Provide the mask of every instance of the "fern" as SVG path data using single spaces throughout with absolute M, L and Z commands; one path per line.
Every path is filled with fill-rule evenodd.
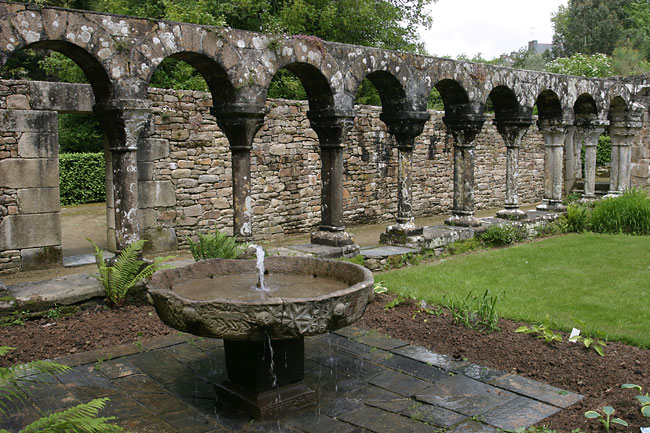
M 215 233 L 205 235 L 198 233 L 198 242 L 194 242 L 190 237 L 186 237 L 192 254 L 195 261 L 214 258 L 221 258 L 230 259 L 239 257 L 248 246 L 247 244 L 239 244 L 234 237 L 227 236 L 219 231 L 215 224 Z
M 20 385 L 26 382 L 45 383 L 44 375 L 52 375 L 69 370 L 70 367 L 60 364 L 48 361 L 33 361 L 25 364 L 8 367 L 0 367 L 0 408 L 0 413 L 6 416 L 10 406 L 14 405 L 19 402 L 24 401 L 26 397 Z M 0 346 L 0 356 L 4 356 L 10 351 L 15 349 L 7 346 Z
M 89 239 L 95 250 L 95 257 L 99 275 L 92 275 L 102 283 L 107 299 L 109 303 L 117 306 L 123 305 L 129 290 L 139 282 L 144 279 L 148 278 L 158 270 L 170 267 L 161 263 L 174 257 L 172 256 L 160 257 L 156 257 L 152 263 L 145 265 L 145 261 L 139 259 L 140 253 L 146 240 L 138 240 L 126 246 L 116 259 L 114 266 L 107 265 L 104 259 L 102 250 L 91 240 Z

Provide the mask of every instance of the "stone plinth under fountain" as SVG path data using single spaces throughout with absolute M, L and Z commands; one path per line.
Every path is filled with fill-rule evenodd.
M 320 334 L 352 324 L 360 318 L 373 295 L 373 277 L 369 270 L 347 262 L 300 257 L 271 257 L 264 261 L 264 277 L 268 290 L 259 290 L 258 273 L 255 261 L 214 259 L 198 262 L 183 267 L 156 272 L 148 286 L 151 299 L 161 320 L 173 328 L 199 336 L 224 339 L 228 381 L 217 385 L 217 397 L 258 417 L 271 416 L 308 406 L 316 402 L 316 394 L 303 383 L 304 371 L 304 337 Z

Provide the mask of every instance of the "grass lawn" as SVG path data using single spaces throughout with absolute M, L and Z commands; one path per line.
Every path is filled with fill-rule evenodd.
M 463 256 L 452 256 L 438 263 L 404 268 L 376 275 L 374 280 L 382 281 L 391 293 L 413 296 L 431 303 L 442 304 L 445 297 L 463 298 L 471 291 L 481 296 L 487 288 L 494 294 L 502 294 L 496 306 L 501 317 L 540 324 L 548 316 L 556 329 L 568 330 L 577 325 L 574 318 L 584 321 L 587 332 L 601 331 L 609 339 L 624 341 L 641 347 L 650 347 L 650 236 L 607 235 L 587 233 L 548 238 L 508 248 L 485 250 Z

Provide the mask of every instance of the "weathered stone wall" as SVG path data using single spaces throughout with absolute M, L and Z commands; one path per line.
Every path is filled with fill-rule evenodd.
M 164 200 L 166 205 L 159 204 L 147 212 L 154 212 L 146 225 L 148 230 L 174 229 L 180 241 L 197 230 L 216 226 L 221 229 L 231 227 L 232 215 L 230 156 L 227 139 L 219 130 L 209 111 L 211 100 L 207 94 L 154 89 L 150 93 L 154 114 L 154 126 L 145 142 L 154 147 L 169 145 L 169 154 L 153 161 L 153 181 L 167 193 L 149 201 L 155 203 Z M 268 103 L 269 112 L 253 143 L 252 166 L 254 233 L 256 239 L 269 239 L 291 233 L 310 232 L 318 225 L 320 216 L 320 160 L 317 136 L 309 126 L 307 102 L 276 100 Z M 397 205 L 397 154 L 394 139 L 387 134 L 385 125 L 379 119 L 380 107 L 360 106 L 346 147 L 344 192 L 346 225 L 381 221 L 392 222 Z M 444 113 L 432 112 L 423 132 L 417 139 L 414 153 L 413 208 L 415 217 L 450 213 L 453 188 L 453 142 L 446 134 L 442 119 Z M 478 209 L 503 206 L 505 191 L 505 145 L 489 119 L 478 139 L 476 150 L 476 204 Z M 533 125 L 524 142 L 520 157 L 520 197 L 522 202 L 536 202 L 542 199 L 544 153 L 542 137 Z M 175 190 L 175 200 L 169 195 Z
M 643 116 L 643 126 L 638 137 L 634 141 L 632 151 L 631 182 L 632 185 L 638 187 L 644 187 L 650 190 L 650 111 L 646 109 Z M 650 96 L 647 101 L 650 102 Z

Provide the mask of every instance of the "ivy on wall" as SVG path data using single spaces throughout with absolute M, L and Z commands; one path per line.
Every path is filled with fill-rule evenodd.
M 70 205 L 88 203 L 101 202 L 105 201 L 105 161 L 103 152 L 97 153 L 60 153 L 59 158 L 60 184 L 60 199 L 62 205 Z

